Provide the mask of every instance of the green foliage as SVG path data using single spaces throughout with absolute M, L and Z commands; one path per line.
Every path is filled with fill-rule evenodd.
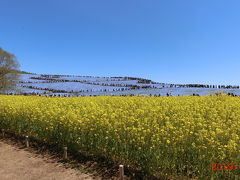
M 16 84 L 16 80 L 18 79 L 18 72 L 19 64 L 15 56 L 12 54 L 6 51 L 1 48 L 0 49 L 0 92 L 4 92 L 10 89 L 12 89 L 14 88 Z

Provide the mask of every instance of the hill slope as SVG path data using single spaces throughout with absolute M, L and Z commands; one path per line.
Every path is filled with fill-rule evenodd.
M 160 96 L 172 95 L 176 96 L 181 95 L 194 95 L 192 94 L 203 95 L 217 93 L 221 91 L 228 93 L 232 93 L 236 95 L 240 95 L 240 91 L 239 86 L 222 86 L 191 84 L 186 85 L 174 84 L 158 83 L 147 79 L 130 77 L 104 77 L 82 76 L 58 75 L 49 75 L 24 73 L 20 74 L 20 78 L 16 90 L 7 92 L 9 93 L 18 94 L 36 94 L 61 95 L 70 96 L 68 95 L 83 96 L 115 95 L 149 95 Z

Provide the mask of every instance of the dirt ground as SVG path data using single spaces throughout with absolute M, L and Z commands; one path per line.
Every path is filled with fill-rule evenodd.
M 97 177 L 94 175 L 86 173 L 79 170 L 68 168 L 65 167 L 64 164 L 54 161 L 46 157 L 42 157 L 38 155 L 28 151 L 27 149 L 22 149 L 16 146 L 0 140 L 0 179 L 3 180 L 83 180 L 102 179 L 101 177 Z

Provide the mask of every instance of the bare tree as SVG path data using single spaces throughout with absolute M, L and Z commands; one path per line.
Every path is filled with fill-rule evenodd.
M 18 72 L 19 64 L 15 56 L 12 54 L 0 48 L 0 92 L 5 92 L 8 90 L 14 89 L 16 86 L 19 70 Z

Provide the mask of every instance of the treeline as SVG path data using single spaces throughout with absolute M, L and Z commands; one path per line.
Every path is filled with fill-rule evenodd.
M 32 89 L 40 90 L 45 91 L 49 91 L 55 93 L 81 93 L 96 92 L 111 92 L 120 91 L 130 90 L 132 89 L 121 88 L 115 89 L 109 90 L 111 89 L 101 89 L 97 91 L 93 89 L 85 90 L 82 89 L 77 91 L 72 91 L 74 90 L 69 91 L 65 90 L 61 90 L 49 88 L 43 88 L 39 87 L 31 86 L 22 85 L 21 87 Z
M 141 78 L 131 77 L 124 77 L 125 80 L 137 80 L 138 83 L 147 84 L 153 83 L 152 82 L 152 81 L 148 79 Z
M 40 74 L 41 77 L 52 78 L 68 77 L 76 77 L 91 78 L 99 78 L 110 79 L 113 77 L 106 77 L 92 76 L 82 76 L 68 75 L 54 75 Z
M 161 84 L 162 87 L 159 88 L 201 88 L 218 89 L 240 89 L 240 86 L 236 85 L 211 85 L 195 84 L 172 84 L 156 83 L 151 83 L 154 84 Z M 153 86 L 154 88 L 158 88 L 160 87 Z
M 240 85 L 214 85 L 194 84 L 174 84 L 158 83 L 148 79 L 143 78 L 131 77 L 120 77 L 122 76 L 116 77 L 109 77 L 89 76 L 84 76 L 64 75 L 53 75 L 41 74 L 40 77 L 30 77 L 30 79 L 44 80 L 49 82 L 45 83 L 58 82 L 78 82 L 82 83 L 95 85 L 110 86 L 115 86 L 119 87 L 120 86 L 129 87 L 133 86 L 133 89 L 144 88 L 163 88 L 167 87 L 172 88 L 209 88 L 228 89 L 240 89 Z M 98 82 L 92 82 L 85 80 L 71 80 L 57 79 L 55 78 L 60 78 L 63 77 L 73 77 L 92 78 L 99 78 L 104 79 L 107 81 L 120 81 L 135 80 L 140 84 L 150 84 L 152 85 L 140 86 L 131 84 L 127 84 L 119 83 L 120 84 L 112 83 L 105 83 L 101 82 L 97 83 Z M 154 86 L 154 84 L 158 84 L 162 85 L 162 87 L 158 87 Z M 28 82 L 20 81 L 20 83 L 30 83 L 32 82 Z
M 131 89 L 135 89 L 148 88 L 153 88 L 153 87 L 149 85 L 150 86 L 142 86 L 130 84 L 126 84 L 120 83 L 121 84 L 111 83 L 107 83 L 95 82 L 91 82 L 84 80 L 73 80 L 57 79 L 51 78 L 35 77 L 30 77 L 30 79 L 40 80 L 44 80 L 48 82 L 45 82 L 46 83 L 63 82 L 77 82 L 85 84 L 105 86 L 120 87 L 127 87 Z M 27 82 L 21 81 L 19 82 L 21 83 L 25 83 Z M 37 82 L 40 83 L 44 83 L 44 82 Z M 31 82 L 29 81 L 29 83 L 33 83 Z
M 23 81 L 19 81 L 19 83 L 45 83 L 64 82 L 77 82 L 85 84 L 96 85 L 104 86 L 121 87 L 127 87 L 131 89 L 139 89 L 144 88 L 142 89 L 153 88 L 157 89 L 166 88 L 200 88 L 227 89 L 240 89 L 240 86 L 226 85 L 212 85 L 194 84 L 170 84 L 158 83 L 154 83 L 150 85 L 141 86 L 139 85 L 130 84 L 118 83 L 120 84 L 112 83 L 94 82 L 90 82 L 86 80 L 72 80 L 58 79 L 42 77 L 30 77 L 30 79 L 40 80 L 44 80 L 43 82 L 39 82 Z M 154 86 L 154 84 L 161 84 L 161 87 Z M 126 79 L 129 80 L 131 79 Z M 132 78 L 131 80 L 133 80 Z
M 33 84 L 44 83 L 52 83 L 52 81 L 34 81 L 36 82 L 32 81 L 18 81 L 19 84 L 26 84 L 24 83 L 28 84 L 32 84 L 35 83 Z
M 181 85 L 177 85 L 180 87 L 191 88 L 211 88 L 226 89 L 239 89 L 240 87 L 240 86 L 232 85 L 210 85 L 194 84 L 185 84 Z
M 139 89 L 144 88 L 142 89 L 153 88 L 157 89 L 168 88 L 200 88 L 229 89 L 240 89 L 240 86 L 236 85 L 214 85 L 194 84 L 169 84 L 153 82 L 153 81 L 147 79 L 131 77 L 101 77 L 101 78 L 104 78 L 109 82 L 96 82 L 97 80 L 94 82 L 89 81 L 85 80 L 79 80 L 59 79 L 62 77 L 82 77 L 99 78 L 100 77 L 88 76 L 81 76 L 61 75 L 42 75 L 39 77 L 30 77 L 30 79 L 41 80 L 45 80 L 42 82 L 20 81 L 18 82 L 21 83 L 44 83 L 65 82 L 77 82 L 85 84 L 105 86 L 120 87 L 124 87 L 132 89 Z M 110 82 L 112 81 L 126 81 L 129 80 L 137 80 L 137 83 L 142 84 L 147 84 L 143 86 L 136 84 L 113 83 Z M 157 85 L 162 85 L 159 87 L 155 85 Z
M 72 93 L 72 94 L 67 93 L 57 94 L 50 94 L 46 92 L 41 93 L 37 93 L 34 92 L 30 93 L 8 93 L 3 95 L 16 95 L 33 96 L 37 96 L 54 97 L 90 97 L 103 96 L 101 95 L 97 95 L 91 94 L 93 95 L 76 94 Z M 131 94 L 125 94 L 115 95 L 111 94 L 106 96 L 115 96 L 130 97 L 134 96 L 149 97 L 155 97 L 168 96 L 166 97 L 174 96 L 170 93 L 162 94 L 135 94 L 129 93 Z M 234 97 L 238 97 L 240 96 L 233 93 L 227 93 L 226 95 Z M 195 93 L 194 93 L 191 95 L 188 96 L 200 96 L 199 94 Z M 209 96 L 215 95 L 219 96 L 222 94 L 220 93 L 216 93 Z M 185 96 L 179 94 L 176 96 Z

